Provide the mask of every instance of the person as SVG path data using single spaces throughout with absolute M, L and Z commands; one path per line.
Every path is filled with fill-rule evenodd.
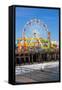
M 43 66 L 45 65 L 42 65 L 40 70 L 43 72 L 45 67 Z

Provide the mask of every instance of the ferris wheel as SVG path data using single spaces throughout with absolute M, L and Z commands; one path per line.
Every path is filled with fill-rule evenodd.
M 29 20 L 25 25 L 23 29 L 23 32 L 22 37 L 29 38 L 30 38 L 32 39 L 28 42 L 30 43 L 36 40 L 33 39 L 36 38 L 37 38 L 37 40 L 42 46 L 41 40 L 40 42 L 40 38 L 47 39 L 48 37 L 48 28 L 46 24 L 44 23 L 39 19 L 34 18 L 34 19 Z
M 47 25 L 44 23 L 40 19 L 36 19 L 37 18 L 27 21 L 27 23 L 24 26 L 23 30 L 29 37 L 32 34 L 33 30 L 36 30 L 37 33 L 40 33 L 40 36 L 42 33 L 45 34 L 46 31 L 46 35 L 48 31 L 48 28 Z M 30 35 L 27 34 L 28 33 L 30 32 L 31 33 Z M 41 33 L 40 32 L 41 32 Z M 43 32 L 44 32 L 44 33 Z
M 25 32 L 26 36 L 29 37 L 34 34 L 33 33 L 37 33 L 38 34 L 38 37 L 40 35 L 40 37 L 43 37 L 44 36 L 45 39 L 45 36 L 47 36 L 48 28 L 46 24 L 42 22 L 40 19 L 36 19 L 36 18 L 32 19 L 31 20 L 27 21 L 27 23 L 24 25 L 23 32 Z M 45 35 L 45 36 L 44 36 Z

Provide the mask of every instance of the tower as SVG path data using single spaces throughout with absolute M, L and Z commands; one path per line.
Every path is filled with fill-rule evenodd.
M 50 32 L 48 32 L 48 47 L 49 49 L 51 45 L 49 44 L 51 44 L 50 39 Z

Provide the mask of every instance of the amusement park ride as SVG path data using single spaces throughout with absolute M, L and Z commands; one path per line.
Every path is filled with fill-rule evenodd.
M 35 53 L 39 54 L 38 56 L 40 57 L 39 55 L 40 55 L 42 54 L 40 53 L 47 51 L 48 54 L 48 51 L 53 51 L 54 53 L 54 50 L 57 50 L 58 46 L 56 43 L 53 43 L 51 42 L 50 33 L 48 30 L 47 25 L 42 22 L 40 21 L 42 20 L 37 19 L 33 19 L 29 21 L 29 23 L 28 21 L 24 27 L 22 34 L 22 38 L 17 38 L 16 41 L 17 39 L 16 50 L 16 55 L 19 55 L 16 57 L 20 59 L 20 61 L 23 60 L 26 62 L 26 58 L 28 58 L 29 63 L 30 61 L 30 55 L 33 56 L 34 54 Z M 44 36 L 40 34 L 42 31 L 45 32 L 46 38 L 45 36 L 43 37 Z M 27 33 L 28 33 L 31 28 L 31 31 L 29 35 L 27 37 Z M 37 30 L 40 26 L 40 30 L 37 31 Z M 33 63 L 33 60 L 31 57 L 32 61 Z M 32 53 L 33 55 L 31 55 Z M 23 58 L 25 59 L 22 59 Z

